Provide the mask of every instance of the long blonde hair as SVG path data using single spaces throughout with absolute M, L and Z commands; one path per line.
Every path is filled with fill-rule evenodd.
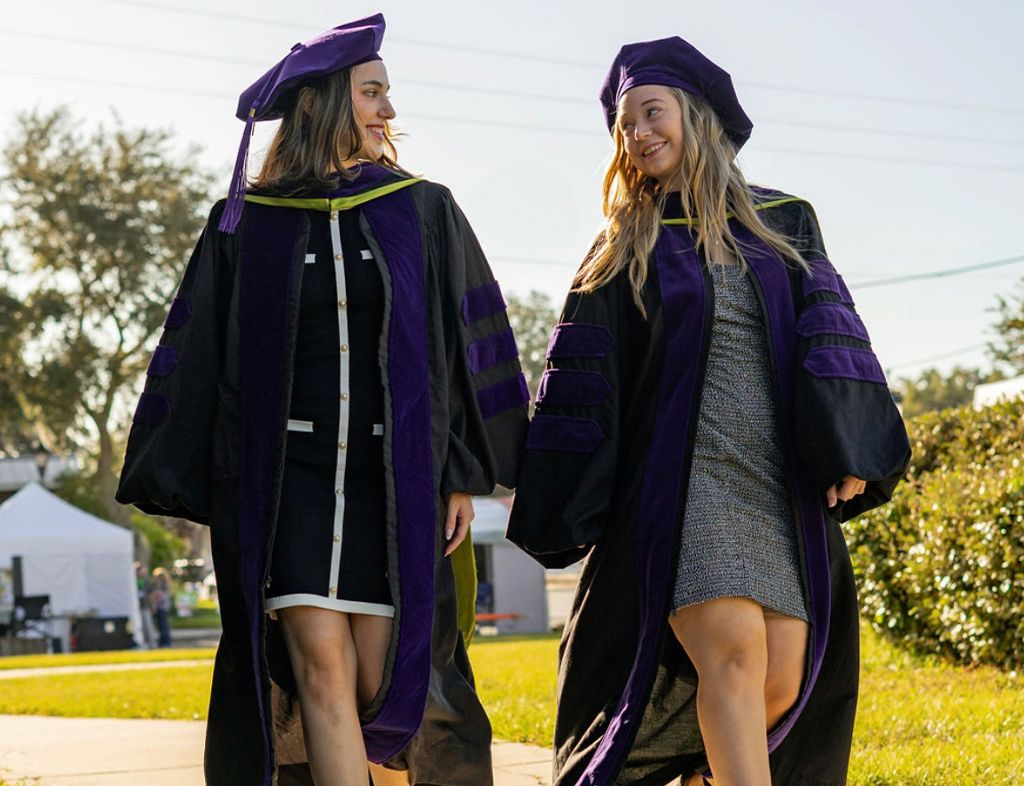
M 258 176 L 250 185 L 255 190 L 287 196 L 310 190 L 323 190 L 338 185 L 334 172 L 352 180 L 358 175 L 358 166 L 350 169 L 344 165 L 362 146 L 363 138 L 355 116 L 352 98 L 351 72 L 350 68 L 334 72 L 318 82 L 300 88 L 292 105 L 288 108 L 270 145 Z M 384 122 L 384 152 L 378 163 L 400 172 L 406 173 L 397 163 L 397 152 L 393 140 L 397 134 L 389 123 Z
M 683 213 L 694 233 L 697 247 L 706 249 L 721 245 L 732 251 L 744 269 L 747 264 L 740 245 L 729 227 L 728 218 L 732 216 L 784 258 L 806 268 L 806 263 L 787 238 L 767 227 L 758 215 L 750 188 L 735 160 L 736 149 L 711 107 L 678 88 L 667 87 L 677 99 L 682 111 L 683 148 L 680 191 Z M 616 122 L 613 129 L 615 148 L 603 181 L 603 210 L 605 221 L 603 235 L 578 272 L 573 284 L 573 291 L 590 292 L 609 283 L 627 267 L 636 305 L 646 317 L 641 295 L 648 276 L 648 260 L 660 232 L 663 207 L 670 192 L 660 188 L 654 179 L 641 173 L 629 160 L 622 131 Z

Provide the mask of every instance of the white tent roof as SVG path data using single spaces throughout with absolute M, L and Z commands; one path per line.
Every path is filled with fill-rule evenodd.
M 1013 378 L 991 383 L 978 384 L 974 390 L 973 403 L 973 409 L 979 409 L 993 405 L 1000 401 L 1013 399 L 1024 395 L 1024 375 Z
M 0 564 L 10 565 L 11 554 L 33 553 L 43 548 L 50 554 L 107 554 L 113 552 L 133 553 L 133 537 L 131 532 L 87 513 L 62 500 L 36 483 L 29 483 L 0 506 Z
M 505 539 L 505 534 L 508 522 L 510 509 L 508 505 L 499 499 L 490 497 L 475 497 L 473 501 L 474 515 L 470 528 L 474 544 L 485 545 L 512 546 L 510 542 Z

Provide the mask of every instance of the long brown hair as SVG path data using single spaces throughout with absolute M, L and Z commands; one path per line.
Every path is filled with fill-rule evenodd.
M 731 215 L 784 258 L 806 268 L 806 262 L 786 238 L 765 225 L 758 215 L 750 188 L 735 160 L 736 148 L 726 134 L 714 111 L 705 103 L 678 88 L 668 87 L 682 108 L 683 146 L 680 193 L 683 213 L 693 230 L 698 248 L 708 249 L 720 244 L 732 251 L 742 266 L 747 266 L 744 255 L 728 224 Z M 660 188 L 654 179 L 641 173 L 629 160 L 622 131 L 616 122 L 613 131 L 615 149 L 604 177 L 602 205 L 605 221 L 602 237 L 578 273 L 573 285 L 573 291 L 589 292 L 607 284 L 627 267 L 635 301 L 640 311 L 646 315 L 641 296 L 648 274 L 648 258 L 654 247 L 661 228 L 662 211 L 669 192 Z
M 305 191 L 329 189 L 337 184 L 335 172 L 351 180 L 358 176 L 358 166 L 349 169 L 345 164 L 363 145 L 362 134 L 356 120 L 352 99 L 351 72 L 350 68 L 332 73 L 323 79 L 299 89 L 293 104 L 288 108 L 270 145 L 258 176 L 249 186 L 255 190 L 287 196 Z M 397 153 L 393 140 L 397 134 L 390 124 L 384 122 L 384 153 L 376 163 L 406 173 L 397 163 Z

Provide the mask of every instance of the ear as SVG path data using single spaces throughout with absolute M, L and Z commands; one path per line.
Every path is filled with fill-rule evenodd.
M 298 96 L 298 105 L 302 112 L 307 116 L 312 114 L 315 97 L 313 88 L 307 86 L 300 89 Z

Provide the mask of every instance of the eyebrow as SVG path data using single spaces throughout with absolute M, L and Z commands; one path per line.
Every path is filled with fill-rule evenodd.
M 656 97 L 653 97 L 653 98 L 645 100 L 646 101 L 642 102 L 641 107 L 646 105 L 652 102 L 664 102 L 664 100 L 660 98 Z
M 372 85 L 383 88 L 384 84 L 378 80 L 367 80 L 362 82 L 360 86 Z

